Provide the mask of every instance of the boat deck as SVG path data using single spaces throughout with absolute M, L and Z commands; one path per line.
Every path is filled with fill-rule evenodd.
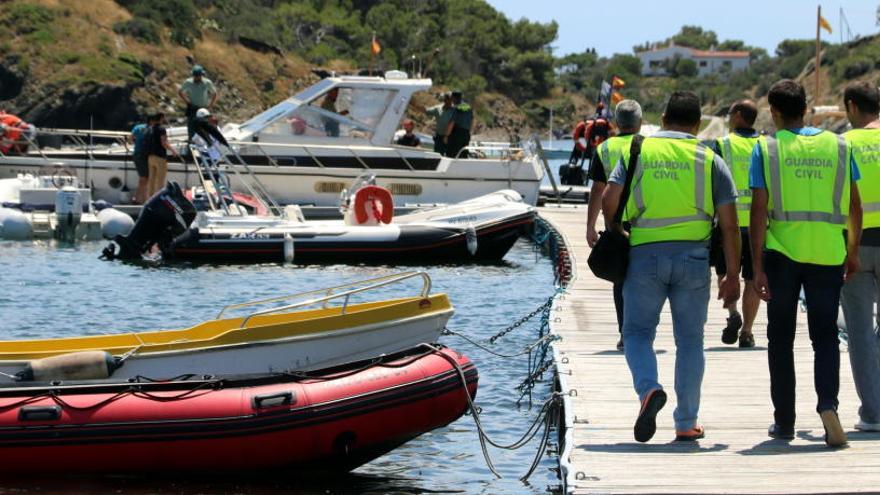
M 669 392 L 669 401 L 658 417 L 658 430 L 652 442 L 640 444 L 633 440 L 632 426 L 639 408 L 623 353 L 614 350 L 618 336 L 610 284 L 595 277 L 586 265 L 588 250 L 585 238 L 586 206 L 541 207 L 540 213 L 565 239 L 575 272 L 568 290 L 557 298 L 551 322 L 552 331 L 563 337 L 555 346 L 558 369 L 565 387 L 574 391 L 567 401 L 569 419 L 573 424 L 561 461 L 570 493 L 829 493 L 879 491 L 880 487 L 880 433 L 860 433 L 853 430 L 859 406 L 844 345 L 841 349 L 840 417 L 849 436 L 849 447 L 835 451 L 825 447 L 821 422 L 816 412 L 812 375 L 812 353 L 806 329 L 806 314 L 799 314 L 795 354 L 798 384 L 798 420 L 795 440 L 789 444 L 768 438 L 765 430 L 772 421 L 765 337 L 766 319 L 763 305 L 755 329 L 758 347 L 748 351 L 721 344 L 720 337 L 727 313 L 714 298 L 710 303 L 705 342 L 706 370 L 702 391 L 701 421 L 708 435 L 697 444 L 674 443 L 672 412 L 676 404 L 673 389 L 674 346 L 668 304 L 661 315 L 656 342 L 661 381 Z

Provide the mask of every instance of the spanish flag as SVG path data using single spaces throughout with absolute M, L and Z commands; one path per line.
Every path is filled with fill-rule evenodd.
M 612 77 L 612 87 L 615 89 L 619 89 L 624 87 L 626 82 L 619 77 L 615 75 L 615 76 Z
M 611 101 L 613 105 L 617 105 L 620 101 L 624 100 L 624 96 L 619 93 L 620 92 L 614 91 L 611 96 Z
M 373 55 L 378 55 L 381 51 L 381 46 L 376 37 L 374 32 L 372 39 L 371 46 L 371 51 Z
M 832 28 L 830 23 L 820 14 L 818 19 L 819 25 L 822 29 L 824 29 L 830 34 L 832 34 Z

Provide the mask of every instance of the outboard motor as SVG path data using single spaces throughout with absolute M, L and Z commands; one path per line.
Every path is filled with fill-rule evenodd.
M 117 235 L 110 244 L 103 251 L 102 257 L 106 259 L 139 259 L 157 243 L 162 247 L 170 245 L 174 238 L 186 232 L 196 216 L 196 208 L 185 196 L 179 185 L 175 182 L 169 182 L 166 187 L 158 192 L 145 203 L 138 219 L 128 236 Z M 119 248 L 118 253 L 115 246 Z
M 57 220 L 57 224 L 54 233 L 54 237 L 59 240 L 67 242 L 75 242 L 77 227 L 81 220 L 83 208 L 83 198 L 76 188 L 68 185 L 64 187 L 56 193 L 55 204 L 55 212 Z

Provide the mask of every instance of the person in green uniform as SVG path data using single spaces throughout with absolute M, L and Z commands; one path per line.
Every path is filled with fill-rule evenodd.
M 596 225 L 601 208 L 602 196 L 611 173 L 621 159 L 628 163 L 630 149 L 633 137 L 640 132 L 642 124 L 642 109 L 639 103 L 634 100 L 627 99 L 618 103 L 615 109 L 615 120 L 618 130 L 618 134 L 602 142 L 597 149 L 596 153 L 591 161 L 588 176 L 593 182 L 590 193 L 587 217 L 587 241 L 590 248 L 594 247 L 599 238 Z M 613 284 L 613 290 L 614 302 L 620 336 L 616 348 L 622 351 L 624 347 L 622 335 L 623 321 L 623 284 Z
M 729 313 L 727 324 L 722 333 L 722 342 L 726 344 L 737 344 L 737 333 L 740 348 L 751 348 L 755 346 L 755 341 L 752 331 L 760 303 L 760 299 L 752 284 L 753 277 L 751 255 L 749 245 L 748 230 L 751 200 L 751 191 L 749 187 L 749 170 L 753 149 L 762 138 L 753 127 L 759 112 L 757 106 L 752 100 L 741 100 L 732 104 L 729 110 L 729 134 L 713 142 L 714 150 L 724 161 L 729 168 L 734 179 L 737 190 L 736 208 L 741 237 L 741 270 L 744 283 L 742 297 L 742 315 L 737 309 L 737 303 L 725 306 Z M 716 273 L 720 277 L 725 274 L 726 262 L 722 250 L 718 249 L 714 262 Z
M 186 79 L 182 84 L 178 93 L 180 97 L 186 105 L 185 113 L 187 120 L 188 139 L 191 140 L 195 132 L 196 111 L 200 108 L 205 108 L 211 111 L 218 98 L 218 94 L 212 81 L 205 76 L 205 69 L 200 65 L 194 65 L 191 72 L 192 77 Z
M 433 137 L 434 143 L 434 151 L 445 156 L 446 147 L 444 139 L 447 127 L 451 119 L 454 112 L 452 102 L 452 96 L 449 92 L 442 94 L 443 104 L 432 107 L 427 110 L 428 115 L 433 116 L 436 120 L 435 133 Z
M 862 233 L 859 252 L 860 268 L 843 286 L 841 300 L 848 338 L 848 352 L 856 389 L 861 402 L 859 410 L 859 419 L 854 428 L 861 431 L 880 432 L 880 350 L 875 332 L 874 309 L 880 277 L 880 91 L 873 82 L 864 81 L 850 84 L 844 91 L 844 104 L 848 119 L 853 128 L 844 135 L 851 148 L 861 174 L 858 188 L 862 203 L 863 212 Z
M 459 157 L 463 158 L 467 158 L 467 154 L 459 155 L 462 149 L 468 146 L 470 142 L 473 113 L 472 107 L 467 103 L 463 101 L 463 96 L 461 91 L 452 91 L 452 95 L 453 112 L 450 121 L 447 125 L 445 135 L 444 142 L 446 146 L 446 156 L 455 158 Z
M 755 146 L 750 167 L 750 184 L 752 195 L 749 234 L 753 256 L 754 287 L 763 300 L 767 302 L 767 328 L 771 399 L 774 407 L 774 420 L 767 433 L 773 439 L 790 440 L 794 438 L 796 419 L 794 345 L 800 292 L 805 294 L 809 335 L 814 355 L 814 385 L 817 397 L 816 407 L 825 428 L 825 442 L 832 447 L 841 447 L 848 442 L 837 413 L 838 405 L 840 356 L 837 322 L 841 290 L 845 282 L 859 272 L 859 239 L 862 228 L 862 211 L 858 187 L 859 171 L 850 146 L 842 136 L 805 125 L 806 93 L 802 85 L 786 78 L 773 85 L 767 95 L 777 132 Z

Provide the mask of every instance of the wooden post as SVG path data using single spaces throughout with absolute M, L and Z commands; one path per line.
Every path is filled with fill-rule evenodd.
M 821 4 L 817 8 L 816 38 L 816 50 L 815 73 L 815 89 L 813 106 L 816 107 L 819 102 L 820 80 L 819 74 L 821 65 L 820 53 L 821 49 L 820 36 L 821 12 Z

